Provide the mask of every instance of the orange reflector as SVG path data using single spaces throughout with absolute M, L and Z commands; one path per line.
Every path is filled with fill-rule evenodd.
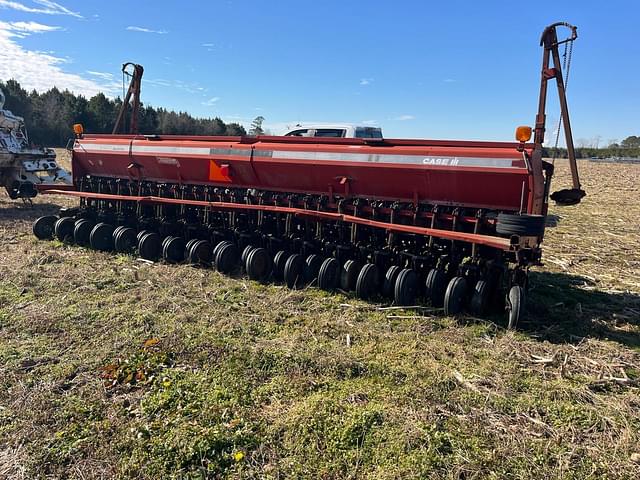
M 518 127 L 517 127 L 515 136 L 517 141 L 522 142 L 526 142 L 530 140 L 532 135 L 532 131 L 531 127 L 527 126 L 520 126 Z
M 73 130 L 76 135 L 82 135 L 83 133 L 83 125 L 78 123 L 73 125 Z
M 221 164 L 220 166 L 213 160 L 210 161 L 209 176 L 209 181 L 231 183 L 231 173 L 229 164 Z

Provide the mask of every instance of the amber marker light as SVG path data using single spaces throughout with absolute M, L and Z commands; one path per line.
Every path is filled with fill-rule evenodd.
M 517 141 L 524 143 L 530 140 L 532 135 L 532 128 L 528 126 L 520 126 L 516 128 L 516 131 L 515 136 Z

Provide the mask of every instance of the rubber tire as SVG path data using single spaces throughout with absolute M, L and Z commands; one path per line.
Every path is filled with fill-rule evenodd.
M 32 226 L 32 231 L 35 237 L 41 240 L 50 240 L 54 238 L 55 228 L 55 224 L 59 217 L 53 216 L 42 216 L 35 220 Z
M 474 286 L 470 304 L 470 308 L 473 313 L 477 315 L 481 315 L 485 314 L 488 308 L 490 292 L 489 291 L 489 285 L 487 281 L 483 280 L 478 280 Z
M 261 282 L 267 279 L 272 269 L 272 260 L 267 250 L 263 248 L 253 248 L 247 257 L 246 266 L 247 273 L 250 279 Z
M 402 269 L 397 277 L 394 289 L 394 303 L 399 306 L 409 306 L 415 304 L 415 299 L 418 292 L 418 277 L 416 272 L 411 269 Z
M 118 233 L 115 237 L 114 242 L 114 248 L 116 252 L 128 254 L 133 252 L 137 244 L 137 236 L 134 228 L 124 227 Z
M 91 231 L 89 242 L 91 247 L 93 249 L 105 252 L 109 252 L 113 250 L 113 231 L 115 230 L 112 225 L 104 223 L 98 223 Z
M 191 263 L 190 256 L 190 254 L 192 247 L 200 240 L 196 239 L 191 239 L 186 243 L 185 248 L 185 258 L 189 260 L 189 263 Z
M 323 262 L 321 256 L 314 254 L 310 254 L 305 260 L 305 264 L 303 269 L 303 273 L 305 281 L 308 284 L 312 282 L 317 279 L 319 272 L 321 266 Z
M 453 316 L 458 314 L 463 310 L 464 302 L 467 292 L 467 282 L 464 277 L 456 276 L 450 280 L 446 290 L 444 302 L 444 314 L 447 316 Z
M 138 249 L 140 257 L 147 260 L 153 261 L 157 261 L 160 256 L 162 251 L 161 240 L 160 236 L 156 233 L 151 232 L 144 235 L 140 240 L 138 244 Z
M 284 271 L 287 261 L 289 257 L 287 252 L 281 250 L 277 252 L 274 258 L 273 265 L 273 276 L 275 280 L 280 281 L 284 281 Z
M 217 254 L 222 247 L 228 244 L 232 244 L 232 242 L 225 240 L 218 242 L 214 248 L 213 251 L 212 260 L 213 258 L 214 263 L 217 256 Z
M 434 268 L 435 269 L 430 270 L 425 281 L 426 290 L 425 294 L 433 307 L 440 308 L 443 306 L 447 285 L 447 278 L 445 273 L 443 270 Z
M 232 273 L 240 258 L 240 253 L 235 244 L 228 242 L 219 249 L 216 255 L 215 262 L 216 268 L 220 273 L 227 274 Z
M 342 290 L 349 291 L 353 291 L 356 287 L 358 276 L 361 269 L 360 265 L 357 261 L 353 260 L 348 260 L 342 267 L 341 271 L 340 280 L 340 285 Z
M 73 236 L 75 225 L 75 220 L 71 217 L 62 217 L 56 221 L 54 227 L 55 235 L 57 239 L 63 242 L 73 240 Z
M 78 245 L 88 247 L 86 246 L 90 246 L 90 235 L 95 225 L 91 220 L 83 219 L 79 220 L 75 222 L 73 237 L 74 235 L 74 242 Z
M 247 259 L 248 261 L 249 254 L 257 247 L 255 247 L 251 245 L 247 245 L 243 250 L 241 256 L 241 265 L 243 266 L 244 270 L 248 272 Z
M 362 267 L 359 273 L 356 284 L 355 292 L 357 297 L 364 300 L 371 298 L 378 291 L 380 280 L 379 268 L 374 264 L 367 264 Z
M 498 234 L 507 235 L 534 236 L 540 236 L 544 233 L 546 217 L 542 215 L 530 215 L 526 214 L 520 215 L 499 213 L 497 218 L 496 231 Z
M 514 330 L 518 324 L 525 316 L 525 292 L 524 288 L 518 285 L 513 285 L 507 294 L 506 301 L 506 307 L 508 319 L 507 329 Z
M 303 272 L 305 263 L 303 255 L 298 254 L 294 254 L 289 257 L 286 262 L 284 270 L 284 279 L 286 283 L 289 288 L 293 288 L 300 285 L 303 279 Z
M 320 268 L 318 275 L 318 287 L 323 290 L 330 291 L 334 290 L 337 287 L 340 276 L 340 266 L 338 261 L 334 258 L 325 259 Z
M 188 259 L 190 264 L 209 265 L 212 260 L 212 252 L 211 245 L 208 241 L 204 240 L 198 240 L 193 244 L 189 250 Z
M 385 297 L 389 297 L 393 298 L 394 296 L 395 284 L 398 276 L 402 269 L 400 266 L 394 265 L 389 267 L 385 275 L 382 288 L 382 292 Z
M 151 233 L 153 233 L 149 230 L 141 230 L 137 235 L 137 240 L 138 244 L 139 244 L 141 240 L 146 234 Z
M 186 245 L 184 239 L 181 237 L 170 237 L 170 239 L 164 243 L 163 252 L 163 257 L 166 262 L 176 264 L 184 261 L 185 257 L 185 247 Z

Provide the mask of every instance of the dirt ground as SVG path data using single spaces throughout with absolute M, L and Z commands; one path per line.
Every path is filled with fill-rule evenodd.
M 32 221 L 75 201 L 42 194 L 29 206 L 0 195 L 0 478 L 151 478 L 456 478 L 640 478 L 640 166 L 581 162 L 582 180 L 588 195 L 580 206 L 551 208 L 544 252 L 545 265 L 532 273 L 528 318 L 517 333 L 504 331 L 504 319 L 446 318 L 437 310 L 389 310 L 384 303 L 365 303 L 345 294 L 329 295 L 312 288 L 294 292 L 278 285 L 260 285 L 241 277 L 227 278 L 211 270 L 142 262 L 133 257 L 100 253 L 56 242 L 38 242 L 30 233 Z M 558 162 L 555 187 L 568 185 L 568 165 Z

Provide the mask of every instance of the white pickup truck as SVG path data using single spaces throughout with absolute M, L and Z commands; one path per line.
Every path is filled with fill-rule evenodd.
M 325 137 L 334 138 L 369 138 L 382 139 L 383 137 L 381 127 L 364 126 L 348 124 L 323 124 L 303 125 L 297 124 L 295 128 L 287 132 L 285 136 Z

